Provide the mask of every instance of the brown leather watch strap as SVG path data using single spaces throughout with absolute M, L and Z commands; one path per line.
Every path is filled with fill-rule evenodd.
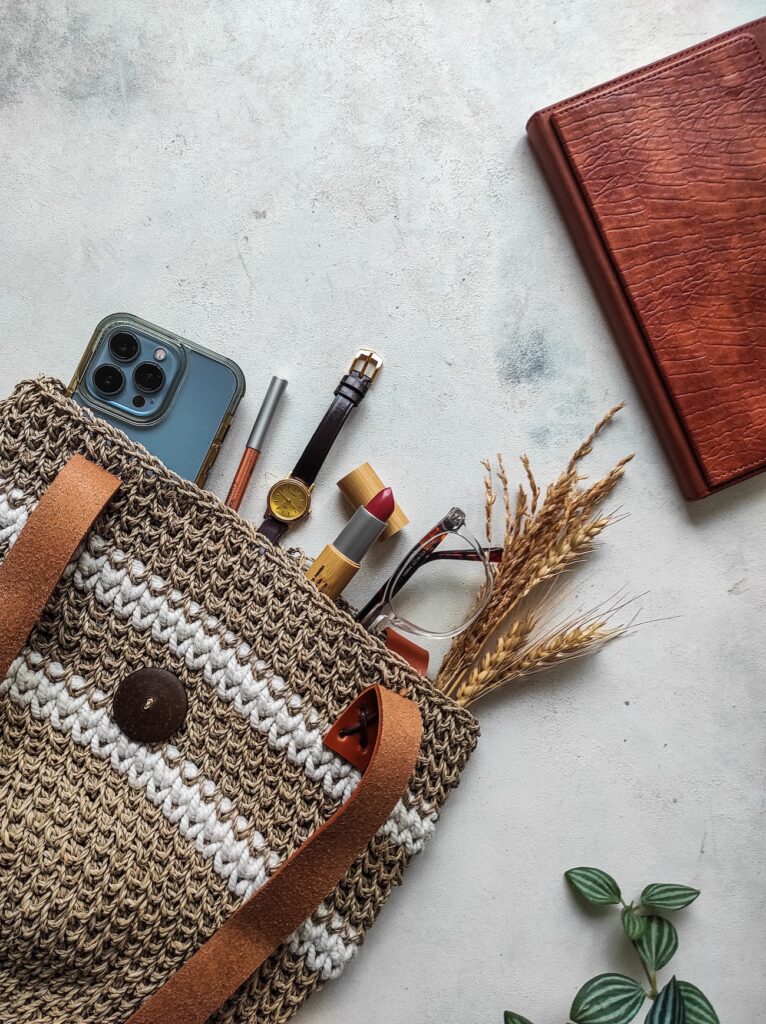
M 288 524 L 267 513 L 262 523 L 257 530 L 275 545 L 279 543 L 282 537 L 288 528 Z
M 290 475 L 311 488 L 314 484 L 321 468 L 351 411 L 361 403 L 382 366 L 381 358 L 370 350 L 364 349 L 356 354 L 348 373 L 344 375 L 334 393 L 333 401 L 313 434 Z M 258 530 L 273 543 L 277 544 L 294 523 L 280 521 L 267 510 L 266 516 Z
M 359 405 L 365 396 L 372 382 L 373 377 L 353 369 L 341 379 L 334 393 L 334 399 L 296 464 L 291 475 L 302 481 L 308 486 L 313 485 L 323 464 L 351 411 Z
M 386 820 L 406 788 L 414 770 L 421 743 L 422 724 L 417 704 L 377 685 L 361 695 L 354 704 L 366 701 L 374 694 L 377 706 L 372 756 L 352 797 L 319 829 L 313 833 L 250 900 L 237 910 L 175 974 L 129 1018 L 126 1024 L 203 1024 L 315 910 L 322 900 L 329 895 Z
M 45 492 L 0 567 L 0 678 L 4 678 L 11 664 L 25 642 L 71 558 L 96 519 L 120 485 L 119 479 L 79 455 L 75 455 L 63 468 Z

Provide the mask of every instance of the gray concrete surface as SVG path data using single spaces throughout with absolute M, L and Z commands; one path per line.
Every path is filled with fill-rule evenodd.
M 109 311 L 128 309 L 237 358 L 247 374 L 249 393 L 211 482 L 224 491 L 269 375 L 290 377 L 289 399 L 244 512 L 257 518 L 268 483 L 290 467 L 356 345 L 373 344 L 387 356 L 386 373 L 332 455 L 317 496 L 317 515 L 295 539 L 315 552 L 343 519 L 333 480 L 365 458 L 392 482 L 418 531 L 457 501 L 481 524 L 480 456 L 528 451 L 542 480 L 552 475 L 606 407 L 625 398 L 629 405 L 594 456 L 594 472 L 630 449 L 638 455 L 616 500 L 629 515 L 610 531 L 574 596 L 590 602 L 626 585 L 654 621 L 594 658 L 548 674 L 480 708 L 483 740 L 429 848 L 417 861 L 350 969 L 300 1012 L 304 1024 L 496 1022 L 512 1007 L 538 1022 L 563 1021 L 577 986 L 593 974 L 630 965 L 614 918 L 605 923 L 577 908 L 561 880 L 566 867 L 592 863 L 610 870 L 632 895 L 653 880 L 699 885 L 703 897 L 678 919 L 682 939 L 674 970 L 707 990 L 724 1022 L 757 1024 L 766 1002 L 763 810 L 766 799 L 764 686 L 766 557 L 761 537 L 766 480 L 755 480 L 692 508 L 682 502 L 524 137 L 525 118 L 539 107 L 765 12 L 757 0 L 465 0 L 410 2 L 331 0 L 126 2 L 5 0 L 2 27 L 0 149 L 0 339 L 5 393 L 17 379 L 47 371 L 68 379 L 96 322 Z M 369 574 L 350 596 L 366 592 Z

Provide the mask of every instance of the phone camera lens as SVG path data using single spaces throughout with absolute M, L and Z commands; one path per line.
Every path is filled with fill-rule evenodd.
M 146 362 L 139 365 L 136 369 L 134 375 L 134 381 L 137 388 L 147 394 L 151 394 L 155 393 L 161 389 L 165 380 L 165 373 L 157 364 Z
M 110 364 L 103 364 L 96 369 L 93 375 L 93 382 L 97 390 L 105 395 L 111 396 L 116 394 L 123 388 L 125 381 L 122 371 L 117 367 Z
M 117 361 L 127 362 L 133 360 L 137 355 L 139 351 L 139 344 L 137 339 L 131 334 L 127 332 L 118 332 L 111 337 L 109 341 L 109 348 L 112 355 Z

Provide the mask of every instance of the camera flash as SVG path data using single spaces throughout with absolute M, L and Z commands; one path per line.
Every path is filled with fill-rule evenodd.
M 161 362 L 166 359 L 167 353 L 164 348 L 157 348 L 154 352 L 154 357 L 156 361 Z

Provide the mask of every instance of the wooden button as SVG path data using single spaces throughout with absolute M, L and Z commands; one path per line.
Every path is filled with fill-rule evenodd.
M 185 720 L 188 704 L 185 688 L 176 675 L 164 669 L 148 667 L 133 672 L 121 681 L 115 692 L 112 709 L 114 719 L 120 728 L 129 738 L 138 742 L 150 744 L 163 742 L 179 729 Z

